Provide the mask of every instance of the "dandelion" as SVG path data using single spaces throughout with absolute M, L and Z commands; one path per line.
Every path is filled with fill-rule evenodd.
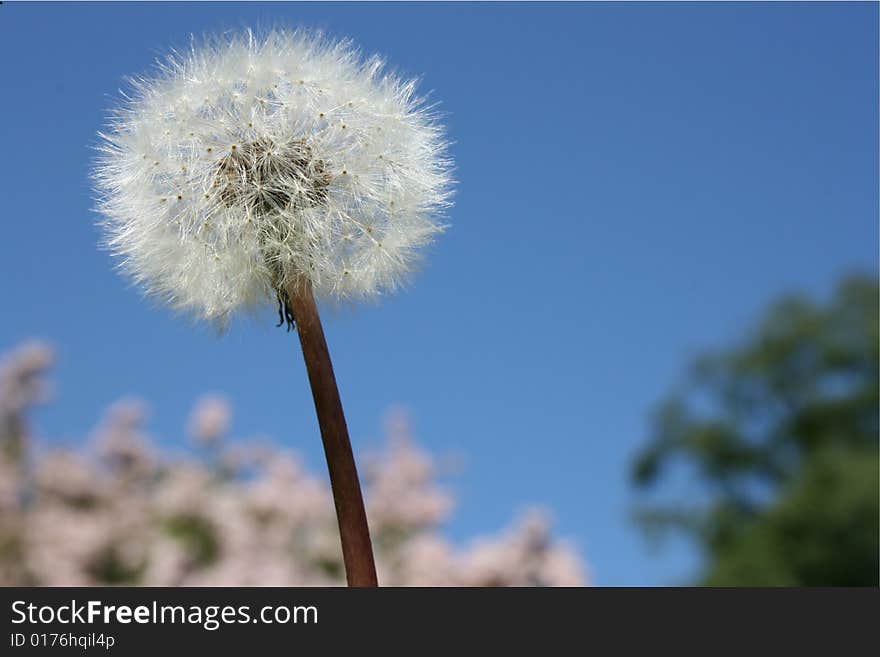
M 443 130 L 429 105 L 416 94 L 415 83 L 387 72 L 380 57 L 363 58 L 350 43 L 300 31 L 275 30 L 259 37 L 250 32 L 216 39 L 167 58 L 153 77 L 132 79 L 133 90 L 114 113 L 102 140 L 94 175 L 106 247 L 118 257 L 120 268 L 148 294 L 196 317 L 225 326 L 235 312 L 277 303 L 281 324 L 298 330 L 324 442 L 336 505 L 349 584 L 375 584 L 375 570 L 358 480 L 341 404 L 314 297 L 333 302 L 374 298 L 398 288 L 416 268 L 421 251 L 443 227 L 439 220 L 449 203 L 451 179 Z

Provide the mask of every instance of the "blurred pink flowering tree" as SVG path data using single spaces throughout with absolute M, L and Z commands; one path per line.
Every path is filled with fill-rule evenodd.
M 79 449 L 39 449 L 25 419 L 30 408 L 47 400 L 46 372 L 54 360 L 51 346 L 30 341 L 0 359 L 0 585 L 99 585 L 104 584 L 171 585 L 342 585 L 345 579 L 331 495 L 325 480 L 307 471 L 297 456 L 264 442 L 228 441 L 232 410 L 225 399 L 213 396 L 197 401 L 187 431 L 199 447 L 198 457 L 162 455 L 145 432 L 145 406 L 132 400 L 118 402 L 105 413 L 86 447 Z M 382 585 L 465 586 L 584 585 L 586 568 L 575 551 L 552 536 L 546 513 L 532 509 L 501 534 L 477 538 L 462 549 L 443 539 L 439 531 L 454 506 L 450 493 L 437 484 L 437 462 L 411 442 L 406 418 L 398 414 L 388 423 L 388 444 L 384 452 L 367 456 L 365 476 L 367 504 Z

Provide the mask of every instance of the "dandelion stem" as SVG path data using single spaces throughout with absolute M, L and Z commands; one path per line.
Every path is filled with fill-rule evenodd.
M 304 279 L 288 285 L 285 291 L 292 308 L 312 391 L 326 457 L 341 538 L 344 563 L 348 585 L 354 587 L 366 587 L 378 585 L 367 519 L 358 475 L 330 356 L 310 283 Z

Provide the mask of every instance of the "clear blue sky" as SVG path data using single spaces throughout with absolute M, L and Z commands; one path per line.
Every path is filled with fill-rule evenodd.
M 222 338 L 145 302 L 113 271 L 108 254 L 98 251 L 88 176 L 91 145 L 124 75 L 145 71 L 164 48 L 187 44 L 188 34 L 276 22 L 321 27 L 387 56 L 399 70 L 422 77 L 447 114 L 459 182 L 451 228 L 410 290 L 379 305 L 328 315 L 326 327 L 356 449 L 380 444 L 382 412 L 397 402 L 412 410 L 419 439 L 436 453 L 463 453 L 466 469 L 452 482 L 461 499 L 448 533 L 457 539 L 500 528 L 527 502 L 554 508 L 560 532 L 577 542 L 600 584 L 661 584 L 678 582 L 696 567 L 695 553 L 677 542 L 654 555 L 627 516 L 634 500 L 627 474 L 632 454 L 647 436 L 651 406 L 675 383 L 690 355 L 737 337 L 777 293 L 797 289 L 824 295 L 843 272 L 877 268 L 878 14 L 877 4 L 276 5 L 272 4 L 26 5 L 5 2 L 0 8 L 1 211 L 0 350 L 34 335 L 58 346 L 57 401 L 36 416 L 41 433 L 73 439 L 84 436 L 106 404 L 127 393 L 150 401 L 154 433 L 179 439 L 188 409 L 200 392 L 219 391 L 235 400 L 237 434 L 266 433 L 302 451 L 313 468 L 324 468 L 307 380 L 294 336 L 275 329 L 272 310 L 263 323 L 243 322 Z

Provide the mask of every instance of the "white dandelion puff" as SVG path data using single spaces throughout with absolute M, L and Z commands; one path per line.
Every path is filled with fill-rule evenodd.
M 224 325 L 237 309 L 253 309 L 274 301 L 293 281 L 306 280 L 319 298 L 332 301 L 366 299 L 397 288 L 417 266 L 421 249 L 443 228 L 441 220 L 449 201 L 452 182 L 444 132 L 432 108 L 416 92 L 416 83 L 388 72 L 379 57 L 363 58 L 351 44 L 302 31 L 275 30 L 259 37 L 249 31 L 200 44 L 185 53 L 172 53 L 153 76 L 131 80 L 132 90 L 116 109 L 102 138 L 94 174 L 105 244 L 118 257 L 121 268 L 148 293 L 198 317 Z
M 377 578 L 364 504 L 338 390 L 314 295 L 333 300 L 368 298 L 397 287 L 413 269 L 421 249 L 443 228 L 438 219 L 449 202 L 451 178 L 443 131 L 430 107 L 415 93 L 415 83 L 388 73 L 379 57 L 363 59 L 351 44 L 304 32 L 276 30 L 258 38 L 250 31 L 204 44 L 185 54 L 171 54 L 154 77 L 132 80 L 133 92 L 118 108 L 103 139 L 94 175 L 107 245 L 120 259 L 122 268 L 149 293 L 165 299 L 172 306 L 224 326 L 234 311 L 277 299 L 282 321 L 297 328 L 316 408 L 335 501 L 347 579 L 351 586 L 376 586 Z

